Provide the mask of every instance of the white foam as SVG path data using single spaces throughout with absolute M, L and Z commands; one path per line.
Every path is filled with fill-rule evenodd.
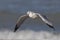
M 24 31 L 19 31 L 18 33 L 18 31 L 14 33 L 13 31 L 8 32 L 10 31 L 0 31 L 0 39 L 5 39 L 3 40 L 8 39 L 12 39 L 16 40 L 14 39 L 18 40 L 16 39 L 22 39 L 26 40 L 30 39 L 29 40 L 34 39 L 38 40 L 36 39 L 43 40 L 60 40 L 60 34 L 58 35 L 56 35 L 52 32 L 42 31 L 34 32 L 36 31 L 26 30 L 22 30 Z

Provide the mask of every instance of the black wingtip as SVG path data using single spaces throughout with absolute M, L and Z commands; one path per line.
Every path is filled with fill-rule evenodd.
M 16 24 L 14 31 L 15 32 L 16 32 L 18 28 Z
M 52 26 L 48 24 L 47 25 L 55 31 L 55 28 Z
M 13 31 L 16 32 L 16 30 Z

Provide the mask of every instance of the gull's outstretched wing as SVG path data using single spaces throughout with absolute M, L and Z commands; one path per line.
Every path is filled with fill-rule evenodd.
M 55 28 L 54 28 L 52 23 L 49 21 L 48 20 L 48 19 L 45 15 L 37 14 L 39 18 L 41 18 L 43 21 L 44 22 L 51 28 L 53 28 L 55 31 Z
M 15 27 L 14 32 L 18 31 L 17 30 L 22 24 L 25 20 L 26 19 L 30 16 L 27 15 L 22 15 L 22 16 L 18 18 L 20 19 L 18 19 L 16 24 Z

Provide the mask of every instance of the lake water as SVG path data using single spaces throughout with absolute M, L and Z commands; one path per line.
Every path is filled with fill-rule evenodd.
M 5 39 L 3 40 L 7 39 L 5 40 L 11 39 L 9 40 L 13 40 L 17 39 L 15 40 L 19 39 L 23 40 L 21 39 L 26 40 L 33 40 L 31 39 L 35 40 L 33 39 L 38 40 L 36 39 L 43 40 L 60 40 L 60 17 L 59 19 L 60 15 L 60 0 L 25 0 L 27 1 L 21 0 L 0 0 L 0 39 Z M 17 32 L 14 33 L 13 31 L 15 27 L 16 22 L 19 17 L 20 16 L 24 14 L 26 14 L 26 13 L 28 10 L 31 11 L 37 12 L 45 15 L 50 19 L 54 26 L 56 30 L 54 32 L 54 30 L 50 28 L 45 24 L 44 23 L 42 20 L 37 19 L 35 20 L 31 19 L 27 19 L 21 26 L 17 31 Z
M 48 13 L 53 13 L 60 12 L 60 0 L 0 0 L 0 10 L 5 10 L 6 11 L 7 10 L 13 12 L 20 13 L 24 13 L 28 11 L 28 10 L 31 11 L 37 12 Z

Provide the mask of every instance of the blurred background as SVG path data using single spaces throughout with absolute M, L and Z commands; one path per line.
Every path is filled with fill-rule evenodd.
M 47 40 L 60 40 L 60 0 L 0 0 L 0 39 L 34 39 Z M 56 30 L 54 32 L 53 29 L 50 28 L 45 24 L 44 23 L 42 20 L 37 19 L 35 20 L 31 19 L 27 19 L 21 26 L 17 31 L 17 32 L 14 33 L 13 30 L 14 30 L 17 19 L 22 15 L 26 14 L 27 11 L 31 11 L 39 13 L 46 15 L 53 24 Z

